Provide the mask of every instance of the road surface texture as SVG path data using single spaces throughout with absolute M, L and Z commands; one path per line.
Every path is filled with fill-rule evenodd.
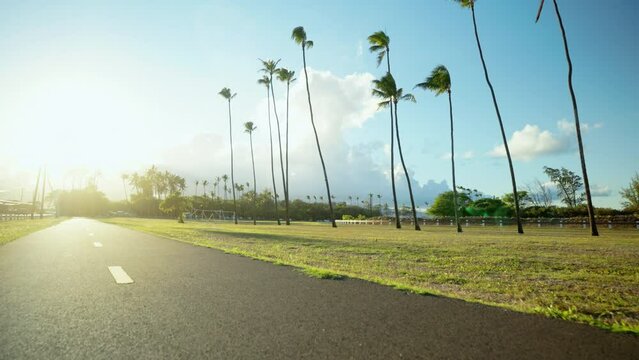
M 639 359 L 639 338 L 631 335 L 615 334 L 584 325 L 439 297 L 414 295 L 360 280 L 322 280 L 309 277 L 293 269 L 160 238 L 92 220 L 75 218 L 0 247 L 0 359 L 195 359 L 204 358 L 227 359 L 626 359 Z M 110 266 L 120 266 L 134 283 L 117 284 Z

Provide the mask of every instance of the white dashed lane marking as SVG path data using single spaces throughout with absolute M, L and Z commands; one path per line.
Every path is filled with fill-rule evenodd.
M 95 242 L 93 243 L 94 247 L 99 248 L 103 247 L 102 243 L 98 242 Z
M 133 281 L 123 269 L 122 267 L 118 266 L 109 266 L 108 268 L 115 280 L 117 284 L 128 284 L 133 283 Z

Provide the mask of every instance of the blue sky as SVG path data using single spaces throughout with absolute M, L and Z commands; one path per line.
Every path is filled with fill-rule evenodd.
M 45 162 L 53 175 L 54 187 L 70 187 L 76 178 L 100 172 L 102 188 L 114 199 L 123 197 L 117 176 L 123 172 L 139 171 L 154 163 L 187 177 L 190 182 L 228 173 L 226 106 L 216 92 L 226 85 L 239 93 L 233 104 L 235 124 L 234 134 L 239 159 L 248 153 L 240 123 L 251 120 L 257 122 L 258 184 L 269 184 L 265 90 L 257 85 L 259 58 L 282 58 L 282 65 L 298 72 L 298 82 L 292 92 L 293 195 L 323 194 L 302 95 L 301 50 L 289 39 L 292 28 L 302 24 L 316 46 L 308 52 L 313 96 L 318 108 L 318 123 L 329 157 L 328 169 L 338 197 L 380 192 L 388 199 L 388 112 L 376 113 L 368 94 L 371 78 L 383 75 L 365 41 L 373 31 L 384 30 L 390 35 L 393 73 L 399 85 L 415 94 L 418 103 L 400 104 L 400 124 L 406 161 L 418 188 L 419 202 L 429 201 L 450 182 L 447 99 L 414 88 L 437 64 L 445 64 L 451 73 L 456 126 L 457 183 L 499 196 L 511 190 L 506 159 L 497 155 L 501 139 L 488 88 L 485 83 L 474 37 L 470 12 L 447 0 L 388 2 L 380 1 L 178 1 L 5 1 L 0 4 L 0 156 L 0 190 L 13 199 L 18 188 L 30 188 L 36 168 Z M 515 171 L 521 188 L 537 179 L 546 181 L 542 166 L 565 167 L 580 173 L 572 125 L 574 120 L 566 81 L 567 71 L 558 24 L 549 2 L 538 25 L 534 23 L 538 1 L 477 1 L 476 12 L 481 40 L 509 139 L 516 150 Z M 636 1 L 564 1 L 560 3 L 575 68 L 574 83 L 582 119 L 587 160 L 596 206 L 620 207 L 618 192 L 639 168 L 639 151 L 635 141 L 639 132 L 637 95 L 639 52 Z M 239 180 L 250 180 L 248 162 L 238 162 Z M 275 88 L 281 115 L 285 87 Z M 404 184 L 399 196 L 406 201 Z

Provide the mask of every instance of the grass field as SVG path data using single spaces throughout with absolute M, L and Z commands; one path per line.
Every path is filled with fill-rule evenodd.
M 43 229 L 61 222 L 65 218 L 47 218 L 41 219 L 37 218 L 33 220 L 28 219 L 22 220 L 13 220 L 0 222 L 0 245 L 7 243 L 29 234 L 30 233 Z
M 601 230 L 602 236 L 595 238 L 588 236 L 588 230 L 527 228 L 525 235 L 517 235 L 512 228 L 466 228 L 464 234 L 457 234 L 448 226 L 428 226 L 420 233 L 408 229 L 396 230 L 388 226 L 354 225 L 332 229 L 327 224 L 296 223 L 289 227 L 270 224 L 219 224 L 194 222 L 179 224 L 173 220 L 119 218 L 102 221 L 198 245 L 210 247 L 279 264 L 298 267 L 311 276 L 336 280 L 344 276 L 363 279 L 418 293 L 441 295 L 585 323 L 610 330 L 639 334 L 639 230 Z

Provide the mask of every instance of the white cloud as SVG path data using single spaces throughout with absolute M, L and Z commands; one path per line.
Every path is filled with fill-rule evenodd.
M 591 195 L 594 197 L 606 197 L 611 195 L 612 193 L 611 189 L 606 185 L 601 185 L 595 184 L 591 186 Z
M 512 158 L 527 161 L 539 156 L 564 152 L 569 148 L 569 143 L 563 139 L 558 138 L 548 130 L 542 130 L 536 125 L 526 124 L 523 129 L 514 132 L 508 143 Z M 503 144 L 495 147 L 489 154 L 496 157 L 502 157 L 507 156 Z
M 471 159 L 475 157 L 475 155 L 473 151 L 466 151 L 462 154 L 462 158 L 465 159 Z
M 573 135 L 576 131 L 574 122 L 566 120 L 567 119 L 562 119 L 557 122 L 557 126 L 561 132 L 567 135 Z M 580 123 L 580 127 L 582 132 L 587 132 L 593 129 L 598 129 L 603 127 L 603 123 L 596 123 L 592 125 L 588 123 Z

